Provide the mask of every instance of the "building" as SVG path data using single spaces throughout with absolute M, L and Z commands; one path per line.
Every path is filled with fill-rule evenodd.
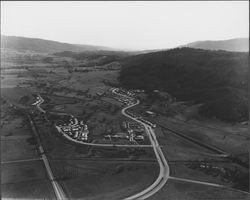
M 156 113 L 155 113 L 151 111 L 146 111 L 146 114 L 150 116 L 156 116 Z

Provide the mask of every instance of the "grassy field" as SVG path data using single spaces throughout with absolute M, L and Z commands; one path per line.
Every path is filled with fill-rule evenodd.
M 16 113 L 14 109 L 10 108 L 9 108 L 7 104 L 6 104 L 1 107 L 2 108 L 1 123 L 1 161 L 6 161 L 19 160 L 26 159 L 37 158 L 38 156 L 36 149 L 36 143 L 31 132 L 27 123 L 27 119 L 20 115 L 20 113 Z
M 203 185 L 192 183 L 182 182 L 175 180 L 168 180 L 167 184 L 157 193 L 153 196 L 148 199 L 151 200 L 164 200 L 168 199 L 175 200 L 227 200 L 231 199 L 236 200 L 245 200 L 249 199 L 249 195 L 243 193 L 228 189 L 221 188 L 217 188 L 212 186 Z
M 9 184 L 28 181 L 44 179 L 47 179 L 47 174 L 45 170 L 44 169 L 43 162 L 41 161 L 24 161 L 26 162 L 22 162 L 3 164 L 2 167 L 2 174 L 1 178 L 2 184 Z
M 247 178 L 249 175 L 247 166 L 246 168 L 238 164 L 231 159 L 221 157 L 212 151 L 176 135 L 172 132 L 158 126 L 155 130 L 158 140 L 166 157 L 169 162 L 171 176 L 203 181 L 208 182 L 217 183 L 231 187 L 248 191 L 248 185 Z M 245 160 L 248 154 L 248 134 L 243 126 L 234 127 L 229 130 L 230 124 L 224 124 L 221 128 L 207 123 L 185 122 L 171 118 L 167 118 L 162 116 L 148 118 L 156 123 L 158 122 L 179 131 L 204 143 L 212 145 L 228 151 L 229 153 L 233 153 L 237 155 L 243 155 L 239 158 Z M 204 161 L 210 166 L 212 166 L 214 170 L 210 169 L 203 169 L 200 167 L 188 167 L 194 163 L 198 163 L 197 166 L 201 166 Z M 140 109 L 136 108 L 135 111 L 140 112 Z
M 33 137 L 32 133 L 28 125 L 27 120 L 24 116 L 17 112 L 12 108 L 9 107 L 7 103 L 1 105 L 1 197 L 4 199 L 51 199 L 55 198 L 51 184 L 48 180 L 47 175 L 43 162 L 39 160 L 40 158 L 37 150 L 36 141 Z
M 199 140 L 199 141 L 215 146 L 224 150 L 231 153 L 237 154 L 244 153 L 248 152 L 249 148 L 248 149 L 249 141 L 249 134 L 247 131 L 248 127 L 239 127 L 237 131 L 236 132 L 236 128 L 232 128 L 231 131 L 228 127 L 226 131 L 222 129 L 219 129 L 211 128 L 204 126 L 200 126 L 196 124 L 186 123 L 175 120 L 167 119 L 163 117 L 157 117 L 159 118 L 154 119 L 160 123 L 161 123 L 174 128 L 183 132 L 187 135 Z
M 3 161 L 7 161 L 27 159 L 36 158 L 38 155 L 36 151 L 36 146 L 28 143 L 25 140 L 15 139 L 13 140 L 9 140 L 11 141 L 5 140 L 1 141 L 1 152 L 2 156 L 1 160 Z
M 117 162 L 113 163 L 109 161 L 98 161 L 87 162 L 83 160 L 81 161 L 68 161 L 56 163 L 52 162 L 57 167 L 53 170 L 58 172 L 56 177 L 61 177 L 60 172 L 62 173 L 64 171 L 63 175 L 68 174 L 68 177 L 64 177 L 60 182 L 67 193 L 71 198 L 75 199 L 79 198 L 90 199 L 114 199 L 121 199 L 125 197 L 133 194 L 145 188 L 153 182 L 158 174 L 158 167 L 156 163 L 121 163 Z M 62 165 L 62 169 L 57 168 Z M 77 185 L 79 187 L 74 187 Z
M 163 146 L 163 150 L 167 159 L 170 161 L 184 161 L 202 159 L 207 158 L 211 158 L 212 152 L 194 144 L 179 137 L 174 135 L 166 130 L 162 130 L 161 128 L 157 128 L 155 132 L 157 136 L 159 143 Z
M 30 181 L 6 184 L 1 184 L 1 193 L 2 199 L 55 199 L 55 196 L 53 191 L 50 185 L 51 184 L 49 181 L 45 180 L 33 180 L 31 181 Z

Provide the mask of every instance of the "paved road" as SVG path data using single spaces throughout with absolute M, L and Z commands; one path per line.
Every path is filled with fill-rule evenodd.
M 170 172 L 168 164 L 163 153 L 157 140 L 154 132 L 152 128 L 146 124 L 132 117 L 124 112 L 128 109 L 134 106 L 139 104 L 141 102 L 137 99 L 136 103 L 127 107 L 122 109 L 122 114 L 131 119 L 143 125 L 148 135 L 158 162 L 160 169 L 160 171 L 158 177 L 153 184 L 149 186 L 149 187 L 138 193 L 129 197 L 125 198 L 125 200 L 131 200 L 138 199 L 142 200 L 147 198 L 151 196 L 157 192 L 164 186 L 167 181 L 169 177 L 169 172 Z M 112 90 L 115 94 L 120 95 L 116 90 Z M 120 96 L 125 96 L 126 98 L 125 94 Z
M 86 145 L 92 146 L 105 147 L 134 147 L 141 148 L 148 147 L 152 147 L 152 145 L 130 145 L 114 144 L 104 144 L 90 143 L 82 141 L 79 141 L 72 138 L 66 134 L 61 131 L 59 127 L 56 126 L 57 130 L 62 133 L 63 136 L 69 140 L 70 140 L 76 143 Z M 39 100 L 39 101 L 36 105 L 39 110 L 44 113 L 46 112 L 45 110 L 40 107 L 40 106 L 44 101 L 44 99 L 39 95 L 38 94 Z M 49 113 L 59 115 L 67 115 L 72 117 L 73 119 L 74 117 L 74 116 L 70 114 L 64 113 L 49 112 Z
M 42 159 L 43 161 L 47 172 L 50 180 L 52 184 L 57 200 L 62 200 L 67 199 L 65 194 L 64 193 L 62 189 L 58 183 L 55 179 L 50 166 L 47 158 L 43 148 L 40 141 L 38 134 L 31 117 L 29 115 L 29 119 L 32 129 L 32 130 L 36 136 L 38 142 L 40 154 L 42 155 Z
M 154 132 L 152 128 L 146 124 L 130 116 L 125 112 L 127 109 L 139 104 L 139 100 L 136 100 L 138 101 L 134 104 L 127 107 L 122 110 L 122 114 L 144 125 L 145 129 L 146 129 L 150 139 L 151 143 L 153 146 L 156 157 L 160 167 L 160 172 L 158 177 L 153 184 L 144 190 L 139 193 L 132 196 L 126 198 L 125 200 L 144 199 L 145 199 L 151 196 L 161 189 L 164 186 L 168 179 L 187 182 L 192 183 L 210 186 L 229 189 L 230 190 L 247 194 L 249 195 L 249 192 L 247 192 L 240 190 L 232 188 L 229 188 L 223 185 L 218 184 L 188 179 L 183 178 L 171 177 L 169 175 L 170 172 L 168 164 L 160 147 L 157 140 Z M 118 90 L 114 89 L 113 92 L 118 95 L 120 95 L 117 91 Z M 218 155 L 221 156 L 225 156 L 223 155 Z
M 51 182 L 52 182 L 52 185 L 57 198 L 57 200 L 62 200 L 67 199 L 62 189 L 58 183 L 55 179 L 54 177 L 51 169 L 49 163 L 45 154 L 43 154 L 42 157 L 43 160 L 47 171 Z
M 169 179 L 180 181 L 192 183 L 197 184 L 205 185 L 215 187 L 221 188 L 225 188 L 225 189 L 234 191 L 242 193 L 249 195 L 250 193 L 245 191 L 236 189 L 229 187 L 227 187 L 227 186 L 214 183 L 207 182 L 194 180 L 182 178 L 174 177 L 169 177 Z
M 35 158 L 31 159 L 27 159 L 21 160 L 5 161 L 1 162 L 1 164 L 5 164 L 16 163 L 25 162 L 38 161 L 42 159 L 40 158 Z
M 94 143 L 90 143 L 82 141 L 77 141 L 79 140 L 74 139 L 66 134 L 66 133 L 61 132 L 58 127 L 56 127 L 58 131 L 62 133 L 63 136 L 69 140 L 70 140 L 76 143 L 90 146 L 105 147 L 134 147 L 138 148 L 151 147 L 152 149 L 152 145 L 129 145 L 123 144 L 125 145 L 119 144 L 110 144 Z
M 199 184 L 204 185 L 223 188 L 226 186 L 218 184 L 214 183 L 212 183 L 200 181 L 188 179 L 175 177 L 169 177 L 169 179 L 181 181 L 186 182 Z

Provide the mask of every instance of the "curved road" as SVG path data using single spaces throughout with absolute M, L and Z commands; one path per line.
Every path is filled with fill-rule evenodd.
M 132 147 L 141 148 L 148 147 L 152 147 L 152 145 L 134 145 L 130 144 L 132 145 L 120 144 L 110 144 L 94 143 L 90 143 L 82 141 L 79 141 L 72 138 L 71 137 L 64 133 L 62 133 L 63 136 L 69 140 L 70 140 L 76 143 L 90 146 L 108 147 Z M 59 132 L 61 132 L 57 126 L 56 127 Z
M 99 143 L 101 144 L 95 143 L 89 143 L 81 141 L 76 141 L 78 140 L 73 139 L 66 134 L 64 133 L 62 133 L 63 136 L 72 141 L 76 143 L 81 144 L 92 146 L 109 147 L 134 147 L 139 148 L 148 147 L 152 147 L 152 145 L 128 145 L 124 144 L 126 145 L 118 144 L 103 144 Z M 40 106 L 44 101 L 44 99 L 39 95 L 38 94 L 39 100 L 39 102 L 35 104 L 39 110 L 43 113 L 46 113 L 46 111 L 42 108 Z M 73 119 L 74 117 L 74 116 L 70 114 L 64 113 L 49 112 L 49 113 L 59 115 L 70 115 Z M 56 127 L 59 133 L 60 132 L 61 132 L 60 128 L 56 126 Z
M 125 200 L 144 199 L 145 199 L 151 196 L 157 192 L 164 186 L 167 181 L 169 177 L 169 172 L 170 172 L 168 164 L 163 153 L 157 140 L 154 132 L 152 128 L 146 124 L 132 117 L 125 112 L 127 109 L 139 104 L 140 103 L 138 99 L 137 102 L 134 104 L 122 109 L 122 114 L 131 119 L 137 122 L 142 124 L 144 126 L 154 150 L 160 169 L 160 171 L 158 177 L 155 181 L 154 183 L 144 190 L 132 196 L 125 198 Z
M 136 100 L 136 103 L 122 109 L 122 114 L 131 119 L 143 125 L 144 126 L 154 150 L 160 169 L 160 171 L 158 177 L 153 184 L 149 186 L 149 187 L 138 193 L 129 197 L 125 198 L 125 200 L 133 200 L 138 199 L 142 200 L 147 198 L 151 196 L 157 192 L 164 186 L 167 181 L 169 177 L 170 170 L 167 162 L 158 142 L 156 138 L 156 136 L 152 128 L 148 125 L 127 114 L 126 115 L 126 110 L 139 104 L 141 102 L 138 100 Z M 122 94 L 117 93 L 117 89 L 113 89 L 112 91 L 117 95 L 132 99 L 134 98 L 132 98 Z
M 130 147 L 134 146 L 135 147 L 153 147 L 154 152 L 156 156 L 160 169 L 160 171 L 157 179 L 149 187 L 138 193 L 129 197 L 128 197 L 123 200 L 133 200 L 138 199 L 142 200 L 147 198 L 151 196 L 157 192 L 164 186 L 167 181 L 169 177 L 169 173 L 170 173 L 169 167 L 164 155 L 157 140 L 154 132 L 152 128 L 146 124 L 129 115 L 125 112 L 126 110 L 139 104 L 141 102 L 138 100 L 135 101 L 137 102 L 133 104 L 126 107 L 122 109 L 122 114 L 127 117 L 143 125 L 150 140 L 151 144 L 152 145 L 119 145 L 99 144 L 94 144 L 79 142 L 75 140 L 73 141 L 75 142 L 87 145 L 100 146 L 105 146 Z M 39 94 L 39 98 L 42 100 L 37 104 L 38 109 L 43 112 L 45 112 L 40 106 L 43 102 L 44 101 L 40 95 Z M 112 91 L 117 95 L 132 99 L 134 99 L 125 95 L 120 94 L 116 92 L 116 88 Z M 68 137 L 66 138 L 73 140 L 72 138 Z M 64 135 L 65 137 L 68 135 Z

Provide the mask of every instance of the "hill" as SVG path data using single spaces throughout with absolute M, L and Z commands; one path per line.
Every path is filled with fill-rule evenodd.
M 69 57 L 73 58 L 77 60 L 84 60 L 90 58 L 90 59 L 94 59 L 98 57 L 111 57 L 111 56 L 115 58 L 121 58 L 133 55 L 135 54 L 133 52 L 117 51 L 110 51 L 98 50 L 96 51 L 91 51 L 77 52 L 67 51 L 59 52 L 52 54 L 54 55 L 62 57 Z
M 214 50 L 222 50 L 229 51 L 244 52 L 248 52 L 249 50 L 249 39 L 247 38 L 238 38 L 234 39 L 227 40 L 213 41 L 199 41 L 191 43 L 182 46 L 184 47 L 197 48 L 201 49 Z
M 156 89 L 168 92 L 179 100 L 191 101 L 195 104 L 202 103 L 203 105 L 200 109 L 200 113 L 206 116 L 213 117 L 232 122 L 248 120 L 248 97 L 247 93 L 248 89 L 248 53 L 231 52 L 221 51 L 211 51 L 199 49 L 185 48 L 171 49 L 173 50 L 152 53 L 134 56 L 127 58 L 123 64 L 123 67 L 120 73 L 119 78 L 120 83 L 125 87 L 130 88 L 136 88 L 148 90 L 148 91 Z
M 79 52 L 65 51 L 52 54 L 59 57 L 69 57 L 79 61 L 83 61 L 86 63 L 86 67 L 87 66 L 104 65 L 110 63 L 118 61 L 120 61 L 126 57 L 128 56 L 135 55 L 131 52 L 119 51 L 106 51 L 101 50 L 97 51 L 89 51 Z
M 52 53 L 66 51 L 78 52 L 87 51 L 108 50 L 114 50 L 114 49 L 107 47 L 98 46 L 86 45 L 72 44 L 64 43 L 36 38 L 17 37 L 15 36 L 7 36 L 1 35 L 1 48 L 14 50 L 19 52 L 23 52 L 27 51 L 39 53 Z

